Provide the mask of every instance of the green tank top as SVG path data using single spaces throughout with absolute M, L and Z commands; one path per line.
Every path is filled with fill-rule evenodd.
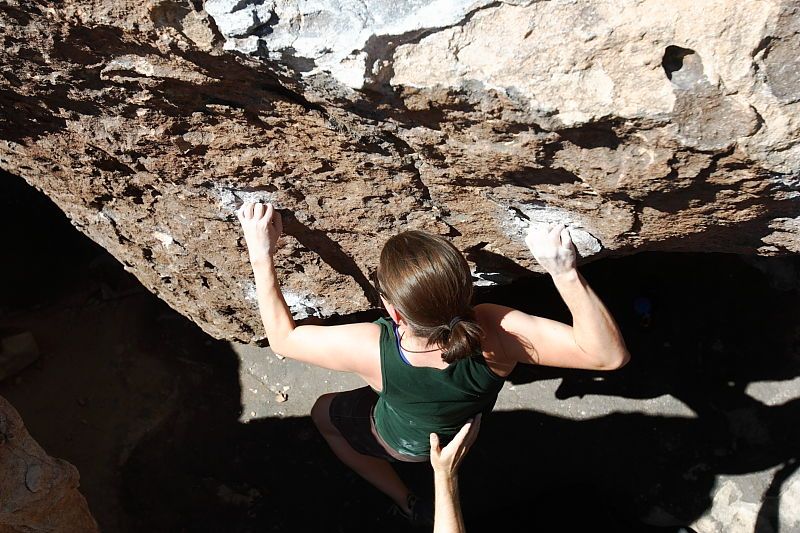
M 374 322 L 381 326 L 380 352 L 382 377 L 382 387 L 374 411 L 375 428 L 382 439 L 398 453 L 413 456 L 427 456 L 430 451 L 429 434 L 436 432 L 444 443 L 448 442 L 468 419 L 482 412 L 487 413 L 492 410 L 504 382 L 503 378 L 493 373 L 480 353 L 452 363 L 445 369 L 412 366 L 402 357 L 394 324 L 390 319 L 382 318 Z

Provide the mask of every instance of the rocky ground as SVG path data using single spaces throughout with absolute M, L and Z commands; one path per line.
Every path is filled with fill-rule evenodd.
M 103 531 L 404 531 L 403 525 L 385 513 L 390 503 L 338 463 L 314 428 L 307 414 L 318 393 L 359 385 L 353 378 L 301 366 L 274 356 L 268 349 L 217 341 L 148 292 L 101 249 L 70 228 L 51 204 L 18 181 L 5 179 L 0 194 L 4 255 L 0 301 L 0 329 L 33 332 L 42 353 L 37 363 L 0 384 L 0 393 L 18 409 L 31 434 L 50 455 L 70 461 L 81 473 L 81 489 Z M 800 436 L 800 330 L 798 326 L 797 259 L 751 259 L 713 254 L 645 254 L 588 265 L 583 272 L 619 318 L 634 359 L 621 371 L 607 374 L 528 367 L 512 375 L 462 472 L 462 496 L 471 531 L 589 530 L 606 525 L 617 531 L 645 531 L 645 523 L 668 525 L 691 523 L 698 532 L 743 531 L 792 531 L 800 529 L 800 476 L 796 473 Z M 558 319 L 565 311 L 546 278 L 481 293 L 479 299 L 505 302 Z M 402 465 L 401 472 L 420 493 L 430 493 L 430 474 L 426 465 Z

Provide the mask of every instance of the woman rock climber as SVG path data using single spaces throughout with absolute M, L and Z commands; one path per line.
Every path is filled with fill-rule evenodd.
M 312 408 L 312 419 L 338 458 L 393 500 L 400 511 L 413 522 L 428 522 L 431 507 L 414 496 L 389 463 L 395 461 L 420 462 L 430 460 L 430 433 L 438 434 L 445 444 L 471 417 L 491 411 L 504 380 L 518 363 L 609 371 L 623 366 L 630 357 L 615 320 L 576 268 L 577 254 L 568 230 L 560 224 L 531 230 L 525 241 L 536 260 L 550 275 L 573 317 L 572 326 L 495 304 L 472 305 L 472 277 L 464 256 L 446 239 L 420 231 L 406 231 L 388 239 L 382 250 L 374 281 L 388 316 L 375 322 L 333 326 L 295 325 L 279 286 L 273 259 L 282 228 L 281 218 L 271 204 L 245 203 L 237 212 L 245 236 L 256 285 L 260 314 L 273 352 L 328 369 L 357 373 L 368 385 L 357 390 L 322 395 Z

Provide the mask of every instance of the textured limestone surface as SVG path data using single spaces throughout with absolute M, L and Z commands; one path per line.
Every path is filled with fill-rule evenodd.
M 0 495 L 0 532 L 39 532 L 90 533 L 99 531 L 85 500 L 78 490 L 79 476 L 76 468 L 68 462 L 50 457 L 29 434 L 16 410 L 4 398 L 0 397 Z
M 250 342 L 263 336 L 255 308 L 254 289 L 233 210 L 245 199 L 271 200 L 284 210 L 286 235 L 278 261 L 287 301 L 298 318 L 356 312 L 375 304 L 368 281 L 382 240 L 401 230 L 418 227 L 447 236 L 469 257 L 478 284 L 500 283 L 537 269 L 521 240 L 530 224 L 567 221 L 584 259 L 594 259 L 646 250 L 722 251 L 768 255 L 800 252 L 800 60 L 800 11 L 793 1 L 698 2 L 653 0 L 512 2 L 450 0 L 255 2 L 225 0 L 65 1 L 57 9 L 45 1 L 0 4 L 0 166 L 46 192 L 81 230 L 108 249 L 153 292 L 217 337 Z

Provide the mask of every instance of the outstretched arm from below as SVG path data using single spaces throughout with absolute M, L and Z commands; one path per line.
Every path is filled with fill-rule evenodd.
M 465 527 L 461 510 L 458 487 L 458 469 L 462 460 L 476 439 L 480 426 L 481 414 L 463 426 L 448 445 L 440 448 L 438 436 L 434 433 L 430 434 L 431 454 L 430 459 L 434 472 L 435 496 L 434 533 L 465 533 Z

